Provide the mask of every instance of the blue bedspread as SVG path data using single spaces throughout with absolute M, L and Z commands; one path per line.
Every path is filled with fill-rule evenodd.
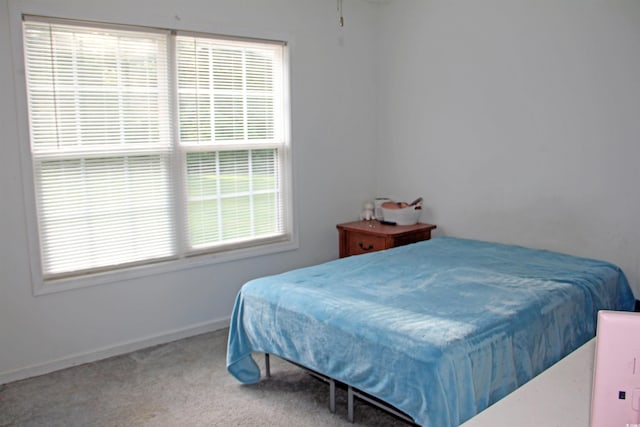
M 457 426 L 515 389 L 593 337 L 598 309 L 632 310 L 634 298 L 622 270 L 610 263 L 528 248 L 452 238 L 437 238 L 428 241 L 379 252 L 346 258 L 248 282 L 238 294 L 231 321 L 227 359 L 228 371 L 244 384 L 260 381 L 260 370 L 251 357 L 251 352 L 267 352 L 300 364 L 373 395 L 413 417 L 420 425 L 438 427 Z

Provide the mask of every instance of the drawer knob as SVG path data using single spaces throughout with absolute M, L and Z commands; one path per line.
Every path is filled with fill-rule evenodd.
M 358 244 L 361 249 L 366 251 L 371 250 L 375 247 L 371 244 L 370 243 L 368 247 L 364 247 L 363 243 L 362 242 L 358 242 L 360 243 Z

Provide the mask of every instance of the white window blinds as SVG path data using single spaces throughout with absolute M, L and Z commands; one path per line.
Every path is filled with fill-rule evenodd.
M 204 247 L 282 235 L 285 231 L 285 221 L 280 166 L 284 142 L 283 133 L 282 44 L 256 43 L 179 35 L 176 41 L 177 50 L 178 92 L 180 143 L 186 157 L 187 192 L 186 215 L 189 242 L 192 248 Z
M 283 187 L 284 148 L 283 43 L 250 42 L 189 35 L 174 35 L 170 32 L 88 24 L 40 18 L 24 18 L 24 44 L 32 155 L 42 267 L 45 280 L 185 256 L 194 253 L 253 245 L 288 238 L 286 196 Z

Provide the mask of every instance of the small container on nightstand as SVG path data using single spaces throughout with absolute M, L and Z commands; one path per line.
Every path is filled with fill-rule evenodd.
M 376 221 L 357 221 L 336 225 L 339 232 L 339 254 L 340 258 L 387 249 L 408 244 L 430 239 L 432 230 L 436 228 L 436 225 L 419 223 L 411 225 L 386 225 Z

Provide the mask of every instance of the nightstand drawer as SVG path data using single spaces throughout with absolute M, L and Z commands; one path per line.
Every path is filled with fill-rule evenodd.
M 349 240 L 348 245 L 350 255 L 355 255 L 378 251 L 381 250 L 386 249 L 386 241 L 385 237 L 374 236 L 361 233 L 350 233 L 348 239 Z
M 339 232 L 339 257 L 344 257 L 378 251 L 408 244 L 430 239 L 432 230 L 436 228 L 436 225 L 419 223 L 414 225 L 396 226 L 382 224 L 377 221 L 356 221 L 354 222 L 339 224 L 336 226 Z
M 421 241 L 430 239 L 430 231 L 422 231 L 424 232 L 419 232 L 412 234 L 396 237 L 394 240 L 394 246 L 401 246 Z

